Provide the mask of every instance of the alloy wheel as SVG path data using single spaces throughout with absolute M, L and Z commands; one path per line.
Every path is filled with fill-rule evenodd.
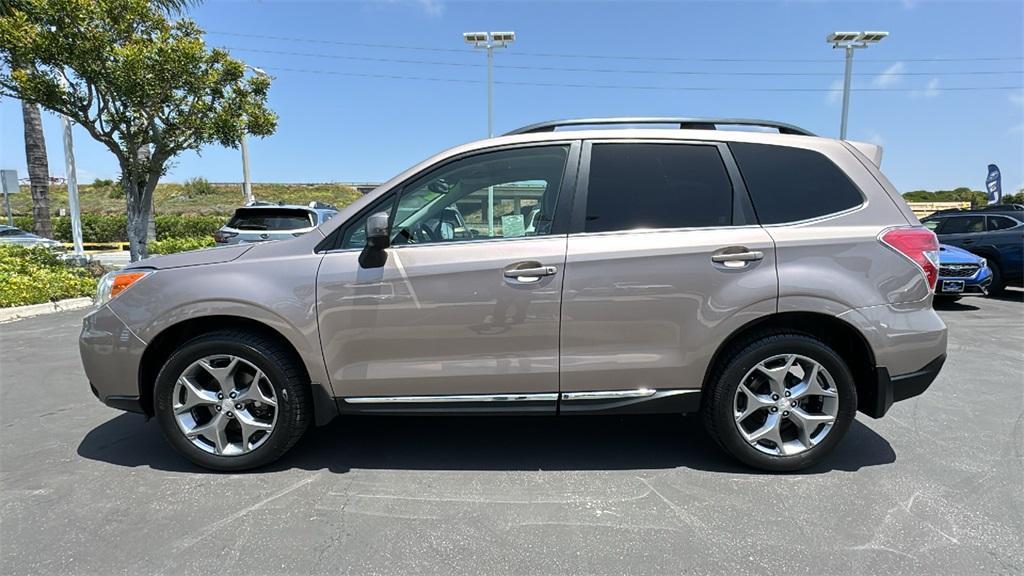
M 219 354 L 204 357 L 194 362 L 183 371 L 175 383 L 172 399 L 172 410 L 179 429 L 192 444 L 206 452 L 222 456 L 235 456 L 249 453 L 264 444 L 273 432 L 277 421 L 278 405 L 273 386 L 265 374 L 251 362 L 235 355 Z
M 805 356 L 794 354 L 781 354 L 763 360 L 747 372 L 737 387 L 733 402 L 735 423 L 743 439 L 758 451 L 774 456 L 789 456 L 802 453 L 819 444 L 831 431 L 838 415 L 839 403 L 838 389 L 832 376 L 819 362 Z

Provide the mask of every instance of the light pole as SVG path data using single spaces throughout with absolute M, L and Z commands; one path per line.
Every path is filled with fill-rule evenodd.
M 843 48 L 845 52 L 845 68 L 842 112 L 840 134 L 840 139 L 846 139 L 847 125 L 853 55 L 855 49 L 865 48 L 870 44 L 876 43 L 888 36 L 888 32 L 880 31 L 850 32 L 837 31 L 827 35 L 826 40 L 835 49 Z
M 493 137 L 493 48 L 504 48 L 515 41 L 515 32 L 507 31 L 505 32 L 468 32 L 463 34 L 464 41 L 476 47 L 487 51 L 487 129 L 488 137 Z M 494 237 L 494 207 L 493 186 L 489 186 L 488 191 L 488 206 L 487 215 L 489 236 Z
M 246 134 L 247 126 L 243 128 L 240 140 L 240 146 L 242 157 L 243 179 L 243 192 L 245 204 L 251 204 L 254 200 L 251 183 L 249 167 L 249 163 Z M 257 67 L 246 64 L 244 67 L 259 75 L 268 76 L 265 71 Z
M 488 137 L 493 136 L 493 48 L 504 48 L 515 41 L 515 32 L 508 31 L 506 32 L 468 32 L 463 34 L 464 41 L 476 47 L 487 51 L 487 83 Z

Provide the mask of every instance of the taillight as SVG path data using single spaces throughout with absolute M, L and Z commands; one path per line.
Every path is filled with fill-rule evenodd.
M 216 243 L 227 243 L 228 239 L 238 235 L 238 233 L 232 232 L 227 232 L 218 230 L 214 233 L 213 238 Z
M 937 282 L 939 261 L 939 243 L 935 234 L 926 228 L 922 227 L 903 227 L 890 229 L 882 233 L 880 240 L 886 245 L 907 257 L 921 268 L 926 278 L 930 290 L 934 291 Z

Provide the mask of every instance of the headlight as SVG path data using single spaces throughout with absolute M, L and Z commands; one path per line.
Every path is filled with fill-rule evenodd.
M 97 288 L 96 301 L 97 307 L 102 306 L 117 296 L 135 283 L 154 271 L 149 270 L 128 270 L 124 271 L 116 271 L 105 274 L 100 280 Z
M 985 258 L 981 258 L 980 261 L 980 267 L 982 268 L 986 268 L 987 266 L 987 261 Z

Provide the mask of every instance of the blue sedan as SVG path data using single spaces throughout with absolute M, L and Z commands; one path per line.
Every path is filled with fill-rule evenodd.
M 936 288 L 936 296 L 951 299 L 957 299 L 964 295 L 986 295 L 988 286 L 992 281 L 992 273 L 985 259 L 965 250 L 949 245 L 941 244 L 939 257 L 940 263 L 938 282 Z

